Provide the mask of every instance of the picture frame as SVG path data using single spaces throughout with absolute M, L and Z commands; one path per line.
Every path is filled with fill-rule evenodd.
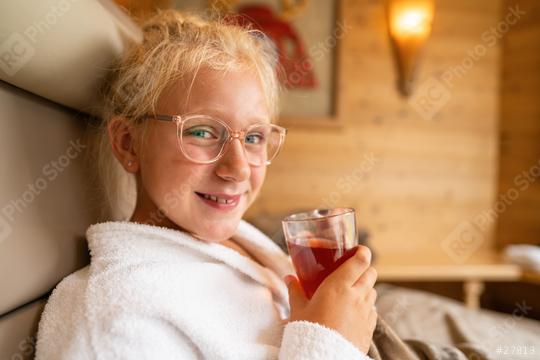
M 300 36 L 314 32 L 309 29 L 302 29 L 303 23 L 321 23 L 311 19 L 312 15 L 320 18 L 321 13 L 332 18 L 326 20 L 330 25 L 324 33 L 319 33 L 306 38 L 305 47 L 308 54 L 320 55 L 321 49 L 329 51 L 323 54 L 326 58 L 319 67 L 315 64 L 315 76 L 326 79 L 318 93 L 310 94 L 309 90 L 300 91 L 298 95 L 292 99 L 286 98 L 295 94 L 296 90 L 289 90 L 284 87 L 285 91 L 282 97 L 283 110 L 279 118 L 279 124 L 285 127 L 318 128 L 324 129 L 341 127 L 341 110 L 339 89 L 341 89 L 342 76 L 340 62 L 342 58 L 342 41 L 348 30 L 348 25 L 344 22 L 343 5 L 343 0 L 312 0 L 308 5 L 314 7 L 326 4 L 326 8 L 309 12 L 307 7 L 305 13 L 299 16 L 298 20 L 294 20 L 292 24 L 296 26 Z M 319 109 L 303 112 L 302 110 L 314 103 L 318 103 L 323 101 L 327 102 L 325 109 Z M 308 98 L 302 103 L 297 100 L 302 96 Z M 294 107 L 297 111 L 288 111 L 287 107 Z M 332 7 L 332 11 L 328 11 L 328 4 Z M 314 63 L 320 59 L 313 59 Z

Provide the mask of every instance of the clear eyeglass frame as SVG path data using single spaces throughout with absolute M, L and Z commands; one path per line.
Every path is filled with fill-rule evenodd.
M 241 143 L 248 162 L 251 165 L 255 166 L 270 165 L 272 160 L 278 155 L 284 143 L 285 137 L 287 133 L 287 129 L 274 124 L 263 124 L 259 123 L 253 124 L 244 129 L 238 131 L 234 130 L 226 123 L 222 120 L 208 115 L 195 114 L 183 116 L 179 115 L 148 114 L 142 117 L 165 121 L 174 122 L 177 127 L 177 136 L 180 149 L 183 155 L 192 162 L 200 164 L 210 164 L 217 161 L 227 152 L 229 145 L 234 139 L 238 139 Z M 207 160 L 203 160 L 195 159 L 186 152 L 182 138 L 184 124 L 189 120 L 195 118 L 209 118 L 221 124 L 227 131 L 227 139 L 225 139 L 219 152 L 213 159 Z M 251 129 L 263 125 L 267 125 L 278 131 L 279 135 L 279 142 L 275 153 L 262 164 L 254 164 L 249 161 L 245 145 L 245 138 L 249 131 Z

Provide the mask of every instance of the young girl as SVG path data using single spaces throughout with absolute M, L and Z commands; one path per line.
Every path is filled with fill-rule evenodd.
M 52 294 L 40 322 L 36 354 L 38 359 L 315 359 L 366 359 L 377 318 L 374 306 L 376 273 L 370 265 L 370 251 L 363 247 L 325 280 L 311 299 L 306 299 L 295 276 L 289 258 L 268 238 L 241 218 L 256 198 L 264 181 L 266 168 L 278 153 L 284 142 L 286 131 L 272 122 L 277 118 L 278 87 L 273 50 L 262 33 L 218 22 L 208 22 L 170 10 L 158 14 L 143 26 L 144 40 L 129 51 L 115 67 L 105 87 L 103 117 L 102 168 L 109 154 L 136 182 L 136 206 L 129 221 L 104 222 L 90 226 L 87 235 L 92 264 L 63 279 Z

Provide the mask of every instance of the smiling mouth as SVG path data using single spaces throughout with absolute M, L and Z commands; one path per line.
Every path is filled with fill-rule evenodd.
M 235 196 L 225 195 L 226 196 L 207 194 L 203 193 L 195 192 L 198 196 L 206 200 L 214 202 L 217 204 L 228 205 L 232 205 L 237 203 L 241 196 L 242 195 L 233 195 Z

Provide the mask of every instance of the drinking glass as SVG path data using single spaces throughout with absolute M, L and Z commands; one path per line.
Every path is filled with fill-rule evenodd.
M 317 209 L 290 215 L 282 221 L 283 229 L 288 249 L 299 280 L 307 297 L 311 298 L 322 281 L 338 267 L 355 253 L 358 246 L 355 218 L 355 210 L 351 208 L 335 208 L 331 209 Z

